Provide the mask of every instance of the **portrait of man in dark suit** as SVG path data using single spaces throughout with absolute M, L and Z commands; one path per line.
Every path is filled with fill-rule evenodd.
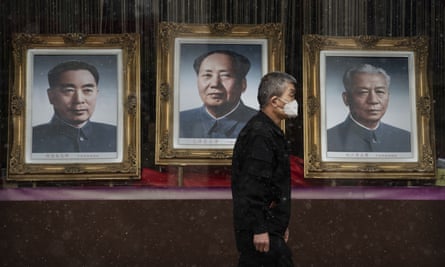
M 257 110 L 245 105 L 241 99 L 241 95 L 246 91 L 247 85 L 246 75 L 249 71 L 251 64 L 248 58 L 236 52 L 229 50 L 215 50 L 204 53 L 196 58 L 193 65 L 197 80 L 197 87 L 202 104 L 200 107 L 185 110 L 180 112 L 180 118 L 179 122 L 180 126 L 179 138 L 236 138 L 240 131 L 251 117 L 257 113 Z
M 86 62 L 77 60 L 70 60 L 58 64 L 51 69 L 48 74 L 48 79 L 49 87 L 47 90 L 47 96 L 49 101 L 53 108 L 54 113 L 49 122 L 32 127 L 32 153 L 94 153 L 117 152 L 117 131 L 116 126 L 104 123 L 91 121 L 91 117 L 95 111 L 97 99 L 99 96 L 99 73 L 95 66 Z
M 411 152 L 411 132 L 382 122 L 382 119 L 385 114 L 390 103 L 390 91 L 391 78 L 384 69 L 370 64 L 360 64 L 349 69 L 344 73 L 343 80 L 344 90 L 342 94 L 343 103 L 348 107 L 349 113 L 344 121 L 327 130 L 327 152 Z M 405 116 L 409 119 L 409 113 Z

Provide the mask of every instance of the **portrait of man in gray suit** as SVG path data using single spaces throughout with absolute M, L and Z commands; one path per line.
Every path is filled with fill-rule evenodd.
M 70 60 L 58 64 L 51 69 L 48 73 L 49 88 L 47 90 L 47 96 L 49 101 L 53 108 L 54 113 L 51 119 L 46 123 L 34 126 L 32 129 L 32 153 L 94 153 L 117 152 L 117 126 L 89 120 L 95 111 L 97 99 L 99 95 L 99 73 L 95 66 L 83 61 L 77 60 Z
M 370 64 L 361 64 L 352 67 L 346 71 L 343 77 L 344 90 L 342 94 L 343 103 L 349 108 L 349 113 L 344 121 L 327 130 L 327 152 L 411 152 L 411 132 L 388 124 L 381 121 L 387 110 L 390 100 L 390 91 L 391 78 L 384 69 Z M 402 119 L 409 118 L 409 114 L 406 114 L 406 118 L 399 118 Z
M 199 107 L 186 110 L 180 112 L 180 125 L 179 138 L 236 138 L 240 131 L 251 117 L 257 113 L 257 110 L 245 105 L 241 99 L 241 95 L 245 92 L 247 85 L 246 76 L 251 66 L 250 62 L 248 58 L 236 52 L 229 50 L 214 50 L 205 53 L 197 57 L 194 62 L 193 66 L 197 79 L 197 86 L 202 105 Z

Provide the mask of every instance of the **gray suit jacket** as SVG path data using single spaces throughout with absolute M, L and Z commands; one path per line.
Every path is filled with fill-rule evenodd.
M 410 132 L 395 127 L 381 122 L 379 126 L 376 130 L 368 130 L 358 125 L 349 117 L 343 122 L 327 130 L 327 137 L 328 151 L 331 152 L 411 152 L 411 147 Z
M 204 106 L 197 108 L 180 112 L 180 131 L 179 138 L 236 138 L 249 119 L 254 116 L 258 111 L 245 105 L 241 102 L 236 110 L 222 119 L 216 120 L 207 113 Z
M 92 122 L 90 121 L 81 128 L 75 128 L 70 126 L 59 119 L 55 116 L 49 123 L 40 125 L 33 127 L 32 131 L 33 135 L 32 140 L 32 153 L 66 153 L 81 152 L 92 153 L 117 152 L 116 148 L 117 140 L 117 131 L 115 126 L 102 123 Z

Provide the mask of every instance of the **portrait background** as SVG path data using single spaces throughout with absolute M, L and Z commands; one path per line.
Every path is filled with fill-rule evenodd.
M 84 61 L 95 66 L 99 73 L 99 94 L 97 98 L 96 107 L 91 119 L 93 121 L 117 125 L 118 113 L 118 78 L 117 55 L 49 55 L 34 55 L 32 84 L 31 97 L 32 118 L 31 124 L 34 126 L 49 122 L 54 113 L 53 107 L 49 102 L 47 94 L 47 90 L 49 86 L 48 81 L 48 71 L 56 65 L 62 62 L 72 60 L 79 60 Z
M 183 43 L 180 46 L 179 78 L 179 111 L 195 108 L 201 106 L 202 102 L 199 95 L 197 87 L 197 75 L 193 68 L 194 60 L 199 56 L 207 52 L 217 50 L 231 50 L 247 57 L 251 63 L 251 67 L 246 76 L 247 82 L 247 90 L 241 95 L 241 99 L 246 105 L 258 110 L 259 108 L 257 101 L 257 91 L 260 80 L 267 67 L 267 62 L 263 62 L 262 44 L 215 44 Z M 267 60 L 267 56 L 264 56 L 264 60 Z
M 326 67 L 325 92 L 326 96 L 325 100 L 326 112 L 326 130 L 344 121 L 350 109 L 345 105 L 342 99 L 342 93 L 344 89 L 342 78 L 346 70 L 355 65 L 367 63 L 384 69 L 391 78 L 389 90 L 390 94 L 388 108 L 381 121 L 408 131 L 412 131 L 411 118 L 410 91 L 408 61 L 408 57 L 391 57 L 335 56 L 326 56 Z

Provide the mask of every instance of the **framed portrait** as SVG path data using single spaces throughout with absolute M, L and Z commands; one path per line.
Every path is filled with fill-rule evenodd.
M 210 164 L 219 165 L 230 164 L 233 146 L 239 132 L 245 124 L 259 109 L 257 98 L 258 85 L 263 75 L 273 70 L 282 71 L 284 62 L 282 24 L 253 25 L 209 24 L 181 24 L 165 22 L 160 24 L 158 54 L 156 140 L 156 164 L 170 164 L 185 165 Z
M 379 37 L 375 36 L 337 37 L 306 35 L 304 39 L 303 61 L 304 65 L 303 81 L 304 115 L 304 136 L 305 178 L 353 178 L 412 179 L 433 178 L 435 174 L 434 144 L 432 99 L 427 80 L 427 70 L 428 42 L 424 37 L 400 38 Z
M 136 179 L 140 177 L 139 134 L 140 123 L 139 100 L 139 51 L 139 36 L 135 34 L 109 35 L 86 35 L 80 34 L 46 35 L 16 34 L 13 39 L 14 73 L 14 84 L 10 91 L 10 114 L 8 176 L 8 180 L 53 180 Z

